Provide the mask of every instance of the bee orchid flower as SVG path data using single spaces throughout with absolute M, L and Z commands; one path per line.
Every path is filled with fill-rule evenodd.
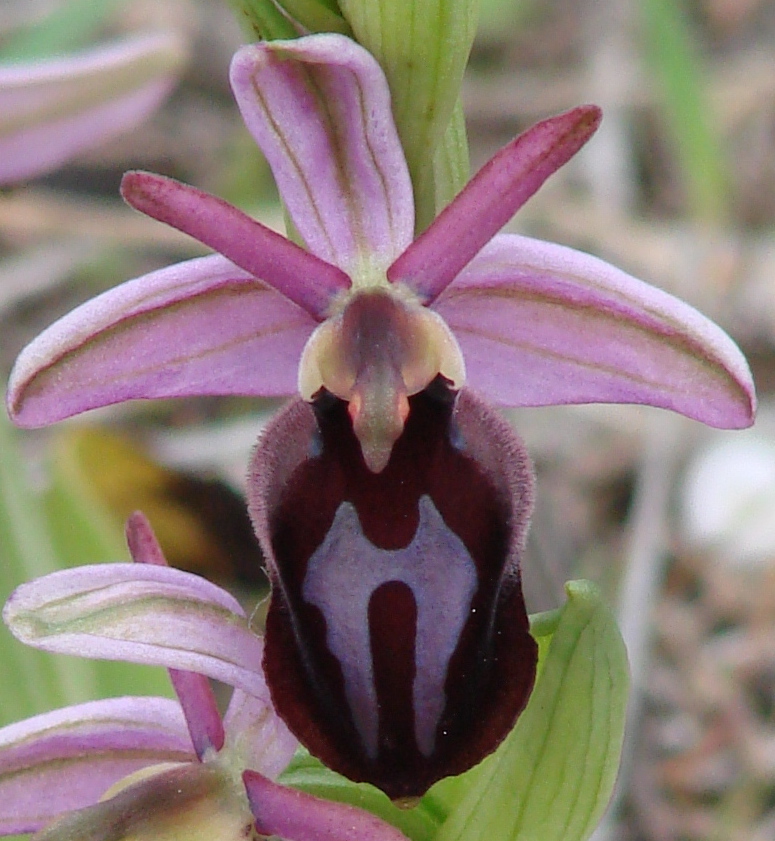
M 194 575 L 168 567 L 147 521 L 139 512 L 128 520 L 127 535 L 135 564 L 109 564 L 64 570 L 22 585 L 8 600 L 3 618 L 21 640 L 48 651 L 167 666 L 179 701 L 158 697 L 122 697 L 90 702 L 39 715 L 0 729 L 0 835 L 35 832 L 39 841 L 144 837 L 239 841 L 260 834 L 279 835 L 292 841 L 324 841 L 333 837 L 355 837 L 377 841 L 407 841 L 399 831 L 360 809 L 319 799 L 272 782 L 291 760 L 298 743 L 273 710 L 261 668 L 262 639 L 252 632 L 241 608 L 229 593 Z M 207 674 L 236 687 L 222 720 Z M 332 837 L 331 827 L 343 827 Z
M 302 248 L 214 196 L 159 175 L 135 171 L 124 176 L 122 195 L 134 207 L 189 234 L 220 253 L 157 271 L 107 291 L 53 325 L 22 352 L 12 373 L 7 406 L 16 423 L 31 427 L 126 399 L 216 394 L 299 395 L 267 428 L 254 456 L 248 490 L 251 511 L 273 583 L 264 661 L 274 704 L 296 736 L 329 766 L 398 798 L 420 796 L 435 780 L 471 766 L 496 747 L 513 725 L 532 688 L 536 659 L 520 585 L 519 562 L 532 503 L 531 467 L 519 439 L 492 407 L 607 402 L 652 404 L 722 428 L 750 425 L 756 402 L 749 369 L 739 349 L 721 329 L 686 304 L 592 256 L 561 246 L 499 231 L 525 201 L 592 136 L 600 120 L 599 108 L 585 105 L 535 125 L 496 154 L 424 232 L 415 238 L 412 186 L 391 114 L 389 89 L 378 63 L 346 36 L 325 34 L 243 47 L 231 63 L 232 88 L 246 124 L 268 160 Z

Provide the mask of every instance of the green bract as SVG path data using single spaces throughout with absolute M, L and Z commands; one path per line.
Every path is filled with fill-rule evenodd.
M 306 30 L 310 33 L 321 32 L 337 32 L 341 34 L 350 35 L 351 31 L 339 8 L 337 0 L 281 0 L 280 4 L 286 12 Z
M 624 728 L 630 674 L 625 649 L 613 615 L 592 583 L 579 581 L 566 584 L 568 600 L 562 609 L 531 699 L 515 728 L 497 752 L 470 773 L 467 788 L 436 836 L 436 841 L 492 841 L 583 841 L 593 832 L 609 801 L 617 774 Z M 538 637 L 554 623 L 538 620 L 533 629 Z
M 465 185 L 470 175 L 469 153 L 462 102 L 458 99 L 445 133 L 433 159 L 433 172 L 434 202 L 436 214 L 446 207 Z
M 298 37 L 306 32 L 311 33 L 334 32 L 347 35 L 351 34 L 350 27 L 343 17 L 335 0 L 282 0 L 276 3 L 271 0 L 228 0 L 251 40 L 268 40 L 289 39 Z
M 409 167 L 415 194 L 417 231 L 425 230 L 442 205 L 461 188 L 467 179 L 467 152 L 461 112 L 453 117 L 476 28 L 479 0 L 339 0 L 342 11 L 352 28 L 355 39 L 374 55 L 386 74 L 392 95 L 394 116 Z M 435 166 L 437 153 L 443 156 L 440 166 Z M 444 165 L 443 161 L 456 161 L 455 166 Z M 433 184 L 437 177 L 442 181 L 438 188 Z M 437 193 L 443 202 L 437 205 Z

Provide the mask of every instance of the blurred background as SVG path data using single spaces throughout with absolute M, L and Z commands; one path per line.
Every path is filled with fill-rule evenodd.
M 587 250 L 689 301 L 730 331 L 750 359 L 762 404 L 757 425 L 744 433 L 721 433 L 653 409 L 603 406 L 521 410 L 511 415 L 537 463 L 538 499 L 523 576 L 531 612 L 559 605 L 565 579 L 588 576 L 601 584 L 618 611 L 635 679 L 628 738 L 617 800 L 595 839 L 636 841 L 768 841 L 775 838 L 775 388 L 775 1 L 759 0 L 482 0 L 482 19 L 463 93 L 474 168 L 531 122 L 586 101 L 602 105 L 606 120 L 594 140 L 522 209 L 509 229 Z M 18 351 L 40 330 L 82 301 L 128 278 L 203 252 L 195 242 L 122 206 L 117 187 L 126 168 L 142 168 L 168 174 L 224 197 L 277 228 L 283 219 L 268 169 L 239 119 L 226 82 L 230 54 L 244 40 L 225 2 L 218 0 L 1 0 L 0 65 L 66 53 L 136 32 L 173 32 L 186 56 L 171 94 L 143 124 L 75 157 L 58 170 L 0 189 L 0 367 L 5 378 Z M 253 400 L 208 400 L 127 404 L 46 430 L 21 433 L 0 425 L 0 598 L 22 580 L 61 565 L 123 559 L 122 520 L 137 507 L 147 512 L 172 563 L 228 583 L 253 606 L 265 590 L 261 560 L 241 503 L 245 465 L 262 423 L 276 405 Z M 4 632 L 0 638 L 0 668 L 20 680 L 0 694 L 0 725 L 60 703 L 107 694 L 167 691 L 166 676 L 125 666 L 67 665 L 23 650 Z

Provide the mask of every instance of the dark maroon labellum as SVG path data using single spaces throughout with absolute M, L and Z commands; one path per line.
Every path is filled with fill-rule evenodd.
M 439 382 L 410 399 L 409 417 L 384 471 L 374 474 L 365 465 L 344 403 L 325 394 L 315 407 L 296 400 L 269 425 L 254 457 L 249 491 L 251 512 L 266 555 L 273 588 L 267 622 L 264 667 L 276 709 L 301 742 L 328 766 L 354 780 L 371 782 L 393 798 L 419 797 L 439 778 L 463 772 L 489 754 L 509 732 L 532 690 L 537 656 L 521 591 L 519 562 L 532 503 L 532 472 L 523 447 L 505 420 L 466 389 L 455 397 Z

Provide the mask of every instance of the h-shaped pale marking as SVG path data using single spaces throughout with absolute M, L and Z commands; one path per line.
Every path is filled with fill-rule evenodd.
M 417 611 L 413 697 L 415 739 L 422 754 L 429 757 L 434 749 L 438 724 L 446 703 L 444 687 L 449 661 L 458 644 L 478 583 L 476 565 L 462 541 L 446 524 L 428 495 L 419 499 L 419 524 L 412 541 L 403 549 L 385 550 L 374 546 L 364 535 L 355 507 L 347 501 L 340 505 L 325 539 L 310 558 L 302 589 L 303 599 L 320 609 L 326 619 L 326 645 L 341 665 L 346 697 L 367 754 L 373 760 L 378 751 L 379 707 L 375 685 L 368 616 L 369 603 L 375 591 L 385 583 L 400 582 L 409 587 L 415 600 Z

